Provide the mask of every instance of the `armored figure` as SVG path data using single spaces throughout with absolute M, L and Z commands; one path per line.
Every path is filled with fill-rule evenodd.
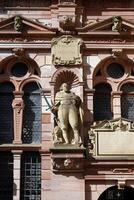
M 56 114 L 57 118 L 56 120 L 58 125 L 62 132 L 63 142 L 65 144 L 77 144 L 81 143 L 81 141 L 79 133 L 79 130 L 80 120 L 82 123 L 83 117 L 82 103 L 80 97 L 78 96 L 74 93 L 70 91 L 70 87 L 67 83 L 63 83 L 61 86 L 59 93 L 58 91 L 55 98 L 55 104 L 52 110 Z M 70 126 L 73 132 L 73 138 L 70 137 L 70 128 L 69 128 Z

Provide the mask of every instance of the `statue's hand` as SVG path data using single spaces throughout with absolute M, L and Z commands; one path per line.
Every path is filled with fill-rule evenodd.
M 54 106 L 51 108 L 51 112 L 54 114 L 56 114 L 58 110 L 58 107 Z

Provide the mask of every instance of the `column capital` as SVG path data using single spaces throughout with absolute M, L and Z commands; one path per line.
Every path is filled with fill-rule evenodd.
M 84 91 L 85 93 L 86 91 L 87 95 L 93 95 L 95 93 L 95 89 L 93 89 L 85 88 Z
M 17 98 L 21 98 L 24 94 L 24 92 L 22 91 L 15 91 L 13 92 L 15 97 Z
M 12 150 L 11 152 L 15 155 L 21 155 L 23 152 L 23 150 Z
M 114 91 L 110 94 L 112 94 L 112 96 L 120 96 L 122 93 L 122 91 Z

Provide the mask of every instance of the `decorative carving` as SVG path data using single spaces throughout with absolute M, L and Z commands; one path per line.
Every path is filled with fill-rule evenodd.
M 19 16 L 15 16 L 14 21 L 14 29 L 19 32 L 21 32 L 23 28 L 22 18 Z
M 133 169 L 131 168 L 132 169 L 128 168 L 114 168 L 116 169 L 112 169 L 112 172 L 115 174 L 123 174 L 126 173 L 124 174 L 129 173 L 133 173 Z
M 25 56 L 25 49 L 21 48 L 16 48 L 12 49 L 13 54 L 17 57 L 21 57 Z
M 127 42 L 127 40 L 120 39 L 116 38 L 112 38 L 114 39 L 107 39 L 103 40 L 105 39 L 99 40 L 101 39 L 95 40 L 89 40 L 88 43 L 91 44 L 126 44 Z
M 113 18 L 113 22 L 112 31 L 116 31 L 121 32 L 122 30 L 122 18 L 120 16 L 116 16 L 114 17 Z
M 133 145 L 134 137 L 134 122 L 127 120 L 126 120 L 122 118 L 117 118 L 119 119 L 116 119 L 108 121 L 104 121 L 96 125 L 91 126 L 89 133 L 89 138 L 90 142 L 89 149 L 89 153 L 96 157 L 108 156 L 121 156 L 134 155 Z M 128 147 L 126 150 L 125 146 L 128 145 Z
M 117 187 L 118 185 L 118 190 L 123 190 L 125 188 L 126 184 L 126 180 L 122 179 L 120 180 L 119 178 L 118 183 Z
M 66 31 L 73 31 L 75 28 L 76 17 L 74 16 L 59 16 L 59 24 L 62 29 Z
M 76 85 L 80 84 L 79 83 L 79 78 L 76 74 L 76 73 L 75 69 L 74 71 L 69 69 L 64 68 L 60 68 L 60 69 L 56 71 L 56 72 L 52 78 L 52 81 L 55 82 L 55 88 L 58 90 L 63 82 L 66 82 L 73 86 Z
M 107 121 L 104 125 L 103 127 L 102 125 L 102 129 L 110 129 L 114 131 L 128 131 L 129 129 L 129 123 L 122 120 L 124 119 L 120 118 L 119 120 L 114 122 L 115 121 Z
M 91 129 L 89 133 L 89 142 L 88 146 L 91 154 L 94 155 L 95 155 L 95 135 L 92 129 Z
M 67 65 L 65 66 L 74 65 L 81 65 L 82 63 L 82 59 L 81 48 L 83 43 L 81 39 L 77 38 L 67 35 L 65 37 L 65 35 L 61 37 L 52 41 L 52 63 L 55 65 Z
M 53 164 L 53 169 L 57 171 L 62 170 L 66 171 L 75 170 L 82 170 L 83 168 L 83 164 L 82 159 L 70 158 L 65 158 L 67 159 L 62 158 L 60 159 L 59 157 L 58 159 L 54 159 Z
M 121 57 L 123 52 L 123 50 L 121 49 L 112 49 L 112 53 L 113 57 Z
M 72 168 L 73 164 L 73 161 L 69 158 L 65 160 L 64 161 L 64 167 L 68 169 L 71 168 Z
M 79 129 L 80 129 L 79 125 L 83 122 L 83 114 L 82 103 L 80 97 L 76 95 L 70 91 L 70 86 L 66 83 L 64 83 L 61 85 L 60 92 L 57 92 L 55 99 L 55 104 L 52 109 L 52 111 L 55 115 L 56 126 L 54 129 L 54 142 L 55 144 L 57 140 L 58 143 L 66 144 L 79 145 L 81 144 L 81 139 L 79 133 Z

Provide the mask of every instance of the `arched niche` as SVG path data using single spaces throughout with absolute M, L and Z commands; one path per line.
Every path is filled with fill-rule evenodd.
M 50 81 L 51 87 L 51 93 L 52 101 L 54 101 L 55 94 L 60 90 L 60 85 L 61 87 L 62 83 L 66 83 L 70 84 L 71 88 L 71 90 L 77 94 L 77 95 L 81 97 L 82 101 L 83 99 L 83 83 L 82 78 L 79 73 L 79 69 L 73 69 L 61 68 L 57 70 L 53 75 L 51 79 L 51 83 Z
M 78 73 L 76 72 L 73 71 L 75 70 L 71 70 L 63 68 L 59 70 L 58 70 L 54 73 L 52 77 L 51 82 L 54 83 L 55 87 L 55 92 L 59 90 L 59 89 L 62 84 L 63 83 L 67 83 L 71 85 L 73 87 L 74 87 L 78 86 L 79 82 L 79 80 Z

